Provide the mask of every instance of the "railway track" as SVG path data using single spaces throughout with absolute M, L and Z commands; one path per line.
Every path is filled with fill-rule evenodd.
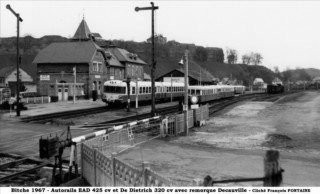
M 218 112 L 231 105 L 242 101 L 249 100 L 256 100 L 256 101 L 260 100 L 264 100 L 268 98 L 275 98 L 275 96 L 273 95 L 268 95 L 264 93 L 252 93 L 254 94 L 250 94 L 235 96 L 228 99 L 224 99 L 213 103 L 209 105 L 209 115 L 213 115 L 213 114 Z
M 61 112 L 51 113 L 34 116 L 30 116 L 22 118 L 21 117 L 21 121 L 26 122 L 44 123 L 49 122 L 55 119 L 60 118 L 73 118 L 86 115 L 95 114 L 104 112 L 112 110 L 114 110 L 109 108 L 108 109 L 105 107 L 94 107 L 96 108 L 82 109 L 74 110 Z
M 9 186 L 13 185 L 18 186 L 30 185 L 30 186 L 34 185 L 34 181 L 36 181 L 40 178 L 38 174 L 37 170 L 45 166 L 49 165 L 49 163 L 47 162 L 43 162 L 36 160 L 28 158 L 13 156 L 9 154 L 0 154 L 0 186 Z

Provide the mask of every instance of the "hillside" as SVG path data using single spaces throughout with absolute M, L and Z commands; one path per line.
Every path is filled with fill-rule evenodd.
M 191 44 L 185 44 L 174 41 L 156 43 L 156 77 L 160 76 L 176 68 L 183 68 L 178 63 L 184 54 L 184 49 L 189 48 L 189 71 L 200 72 L 205 72 L 207 71 L 217 78 L 221 79 L 225 77 L 232 77 L 233 79 L 242 80 L 245 85 L 248 85 L 254 78 L 258 77 L 262 78 L 265 82 L 270 83 L 277 75 L 269 69 L 263 66 L 257 66 L 241 64 L 229 64 L 223 63 L 225 57 L 222 49 L 213 47 L 207 48 Z M 36 80 L 36 67 L 32 63 L 34 58 L 40 50 L 54 42 L 63 42 L 68 41 L 68 39 L 60 36 L 46 36 L 37 39 L 30 36 L 20 38 L 20 44 L 22 60 L 21 68 L 22 68 Z M 138 54 L 140 58 L 149 64 L 151 63 L 151 44 L 147 42 L 138 42 L 118 40 L 111 40 L 111 44 L 127 50 L 130 52 Z M 16 64 L 15 36 L 9 38 L 2 38 L 0 48 L 0 68 Z M 279 75 L 283 80 L 289 79 L 291 80 L 310 79 L 316 76 L 320 76 L 320 70 L 316 69 L 298 70 L 291 70 L 283 72 Z M 150 65 L 145 65 L 145 72 L 150 74 Z

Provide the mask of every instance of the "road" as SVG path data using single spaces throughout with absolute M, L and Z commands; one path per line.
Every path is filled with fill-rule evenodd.
M 280 151 L 280 166 L 285 169 L 283 186 L 320 186 L 320 127 L 320 94 L 317 92 L 304 92 L 297 94 L 292 94 L 275 102 L 244 102 L 227 109 L 218 115 L 210 119 L 205 127 L 195 129 L 189 137 L 182 137 L 171 139 L 150 141 L 130 151 L 122 153 L 119 157 L 136 166 L 141 166 L 141 161 L 150 161 L 151 167 L 161 174 L 170 178 L 179 185 L 186 185 L 191 184 L 192 180 L 196 178 L 202 178 L 209 174 L 216 179 L 229 179 L 243 177 L 251 178 L 254 177 L 262 177 L 264 173 L 263 168 L 263 158 L 266 150 L 271 149 L 276 149 Z M 262 186 L 262 183 L 256 182 L 244 183 L 230 184 L 227 186 L 233 186 L 237 185 L 246 186 Z

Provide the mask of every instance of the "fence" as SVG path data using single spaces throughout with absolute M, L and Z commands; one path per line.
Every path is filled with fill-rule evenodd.
M 205 120 L 209 119 L 209 109 L 208 105 L 203 105 L 205 106 L 201 106 L 197 109 L 193 109 L 195 110 L 188 111 L 188 126 L 189 128 L 193 128 L 195 126 L 201 126 L 203 125 Z M 185 120 L 184 122 L 185 117 L 184 114 L 178 114 L 168 117 L 168 127 L 166 133 L 167 135 L 172 136 L 176 136 L 182 133 L 184 133 L 185 125 Z
M 29 104 L 33 104 L 46 103 L 50 103 L 51 101 L 51 97 L 47 96 L 44 96 L 40 97 L 26 97 L 21 99 L 21 103 L 22 102 Z
M 184 132 L 184 114 L 177 114 L 164 119 L 155 119 L 138 121 L 124 125 L 118 129 L 109 133 L 107 131 L 103 133 L 76 146 L 75 151 L 79 166 L 81 166 L 83 176 L 91 186 L 171 186 L 172 182 L 153 171 L 148 163 L 143 163 L 143 167 L 142 170 L 134 167 L 116 158 L 116 154 L 128 149 L 134 146 L 145 142 L 149 140 L 167 135 L 177 135 Z M 198 109 L 188 112 L 188 116 L 189 128 L 191 128 L 201 121 L 209 118 L 209 110 L 207 105 L 201 107 Z
M 81 145 L 81 153 L 82 175 L 85 180 L 92 186 L 127 186 L 131 187 L 146 186 L 153 186 L 158 187 L 171 186 L 171 181 L 161 176 L 150 169 L 150 163 L 144 162 L 141 169 L 136 168 L 125 162 L 115 157 L 117 154 L 113 153 L 110 158 L 97 149 L 83 143 Z

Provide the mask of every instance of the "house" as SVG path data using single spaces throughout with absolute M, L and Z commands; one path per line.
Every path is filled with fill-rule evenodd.
M 144 65 L 146 65 L 146 63 L 139 58 L 137 54 L 128 52 L 127 50 L 115 47 L 109 47 L 108 49 L 122 65 L 125 72 L 124 77 L 124 79 L 129 78 L 131 78 L 131 80 L 135 80 L 137 79 L 144 80 Z M 112 74 L 113 73 L 112 66 L 110 69 L 110 74 Z M 114 71 L 116 75 L 116 70 L 114 70 Z
M 273 85 L 283 85 L 283 83 L 277 76 L 272 82 Z
M 73 98 L 73 93 L 79 98 L 92 98 L 99 97 L 103 91 L 103 83 L 108 80 L 113 79 L 123 80 L 130 76 L 132 78 L 139 77 L 143 78 L 143 67 L 146 63 L 141 60 L 138 56 L 123 49 L 114 47 L 107 45 L 108 41 L 103 40 L 100 34 L 91 32 L 84 18 L 80 23 L 74 35 L 69 42 L 52 43 L 38 53 L 33 62 L 37 67 L 37 76 L 38 94 L 43 95 L 55 96 L 59 100 L 69 100 Z
M 253 85 L 258 86 L 263 86 L 264 84 L 264 82 L 262 78 L 255 78 L 253 82 Z
M 1 69 L 0 70 L 0 86 L 3 87 L 9 87 L 11 91 L 11 94 L 14 95 L 16 94 L 16 90 L 17 82 L 16 84 L 17 78 L 17 70 L 15 66 L 8 66 Z M 34 82 L 33 78 L 21 68 L 19 68 L 20 89 L 20 91 L 32 92 L 36 92 L 36 85 Z

